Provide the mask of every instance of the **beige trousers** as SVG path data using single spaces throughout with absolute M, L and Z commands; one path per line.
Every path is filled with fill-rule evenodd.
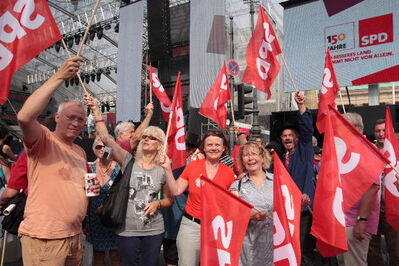
M 66 265 L 77 266 L 81 266 L 83 257 L 81 234 L 62 239 L 44 239 L 32 238 L 23 234 L 20 239 L 21 241 L 23 262 L 24 266 L 62 266 Z
M 190 220 L 183 216 L 178 234 L 176 241 L 177 248 L 178 252 L 178 266 L 195 266 L 199 265 L 200 257 L 200 224 Z

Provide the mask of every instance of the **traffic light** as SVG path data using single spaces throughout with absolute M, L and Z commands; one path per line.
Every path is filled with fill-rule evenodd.
M 252 93 L 252 87 L 242 84 L 238 84 L 237 87 L 237 93 L 238 97 L 237 102 L 238 107 L 237 118 L 239 119 L 243 119 L 246 115 L 254 113 L 253 109 L 252 108 L 252 104 L 254 99 L 252 95 L 247 95 Z M 249 104 L 248 105 L 248 106 L 245 105 Z

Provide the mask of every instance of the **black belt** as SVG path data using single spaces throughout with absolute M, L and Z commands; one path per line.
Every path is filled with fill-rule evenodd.
M 199 224 L 200 224 L 200 219 L 194 217 L 190 215 L 186 212 L 184 212 L 183 215 L 190 220 L 195 222 Z

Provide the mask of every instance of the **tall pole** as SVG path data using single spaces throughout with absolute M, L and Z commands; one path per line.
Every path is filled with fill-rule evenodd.
M 255 88 L 253 88 L 253 93 L 252 91 L 253 99 L 253 112 L 252 117 L 253 115 L 251 132 L 252 138 L 254 138 L 260 136 L 260 129 L 258 115 L 258 104 L 257 89 Z M 251 26 L 251 30 L 252 34 L 254 30 L 254 15 L 255 11 L 254 4 L 253 0 L 250 0 L 250 12 Z
M 230 88 L 232 97 L 232 99 L 230 102 L 231 118 L 230 123 L 230 127 L 228 131 L 229 135 L 229 148 L 230 152 L 232 152 L 234 148 L 235 140 L 235 135 L 233 130 L 231 130 L 231 127 L 234 126 L 235 121 L 234 116 L 234 77 L 231 75 L 229 75 L 230 84 Z M 234 33 L 233 20 L 233 16 L 229 15 L 230 23 L 230 59 L 234 59 Z

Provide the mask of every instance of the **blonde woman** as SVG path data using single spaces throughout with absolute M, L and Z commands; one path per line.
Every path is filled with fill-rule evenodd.
M 117 245 L 122 265 L 135 265 L 139 261 L 140 265 L 157 266 L 161 246 L 163 238 L 164 228 L 163 218 L 158 209 L 171 206 L 173 202 L 166 184 L 166 176 L 173 172 L 165 170 L 159 164 L 165 138 L 164 132 L 158 127 L 150 126 L 144 130 L 138 146 L 130 178 L 130 182 L 129 197 L 126 216 L 126 220 L 124 226 L 116 231 L 117 237 Z M 89 96 L 85 96 L 88 105 L 93 111 L 96 120 L 96 129 L 97 133 L 104 144 L 112 148 L 112 154 L 113 158 L 121 167 L 124 173 L 128 164 L 132 159 L 132 155 L 118 145 L 108 133 L 99 109 L 93 98 Z M 160 191 L 163 195 L 163 199 L 157 198 Z M 170 170 L 170 164 L 165 168 Z
M 238 159 L 239 165 L 245 174 L 243 178 L 234 182 L 230 189 L 235 194 L 254 206 L 258 210 L 252 209 L 251 215 L 243 245 L 240 260 L 240 265 L 250 266 L 263 265 L 273 265 L 273 221 L 272 217 L 273 209 L 273 182 L 271 174 L 265 171 L 270 166 L 271 160 L 270 153 L 266 151 L 263 147 L 256 142 L 250 141 L 240 147 Z

